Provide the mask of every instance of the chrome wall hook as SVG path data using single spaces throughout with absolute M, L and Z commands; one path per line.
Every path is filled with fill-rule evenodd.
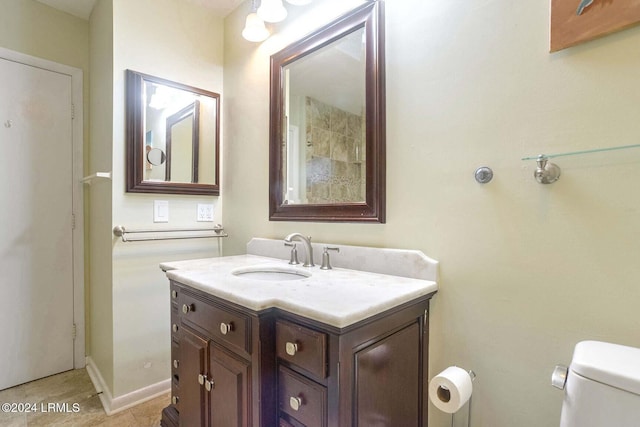
M 537 181 L 542 184 L 550 184 L 555 182 L 559 179 L 561 174 L 561 170 L 556 164 L 548 162 L 548 157 L 544 155 L 539 155 L 537 158 L 537 167 L 534 172 L 534 176 Z
M 486 167 L 481 167 L 476 170 L 475 173 L 475 178 L 478 183 L 483 184 L 489 183 L 492 180 L 493 176 L 493 172 L 491 168 L 484 166 Z

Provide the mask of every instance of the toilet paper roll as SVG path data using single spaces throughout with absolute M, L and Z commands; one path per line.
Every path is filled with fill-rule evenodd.
M 472 393 L 472 380 L 469 373 L 463 369 L 452 365 L 434 377 L 430 381 L 428 390 L 430 399 L 437 408 L 446 413 L 454 413 L 460 409 L 469 399 Z

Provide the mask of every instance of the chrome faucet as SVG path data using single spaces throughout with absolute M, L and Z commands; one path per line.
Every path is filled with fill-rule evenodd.
M 306 237 L 299 233 L 292 233 L 287 236 L 283 239 L 286 243 L 290 243 L 295 240 L 300 240 L 305 248 L 305 260 L 302 267 L 314 267 L 313 258 L 313 251 L 311 243 L 311 237 Z

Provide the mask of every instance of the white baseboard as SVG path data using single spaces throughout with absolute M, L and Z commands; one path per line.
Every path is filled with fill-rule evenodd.
M 169 392 L 171 388 L 171 379 L 164 380 L 162 381 L 115 398 L 114 399 L 100 372 L 89 355 L 86 359 L 86 368 L 90 378 L 96 390 L 99 394 L 100 400 L 107 415 L 111 415 L 120 412 Z

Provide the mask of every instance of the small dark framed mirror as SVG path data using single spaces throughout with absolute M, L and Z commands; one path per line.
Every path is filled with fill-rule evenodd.
M 273 55 L 271 61 L 270 150 L 270 187 L 269 210 L 270 220 L 295 221 L 385 222 L 386 138 L 385 107 L 384 22 L 383 1 L 373 1 L 366 3 Z
M 219 174 L 220 94 L 133 71 L 126 70 L 126 96 L 127 192 L 205 195 L 220 195 Z

